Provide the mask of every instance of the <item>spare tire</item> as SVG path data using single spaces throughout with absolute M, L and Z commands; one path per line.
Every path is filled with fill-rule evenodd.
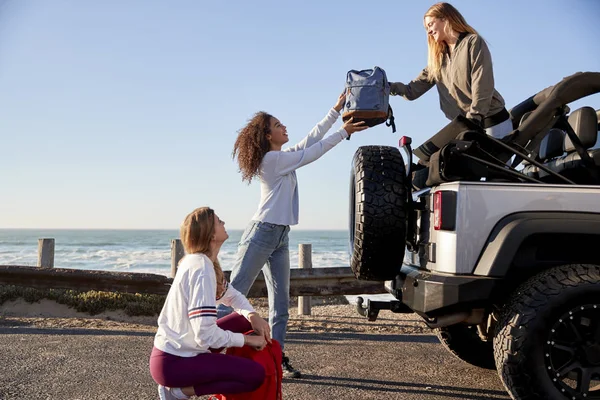
M 381 281 L 394 279 L 399 271 L 404 257 L 407 225 L 407 194 L 405 165 L 398 148 L 383 146 L 365 146 L 358 148 L 353 158 L 350 188 L 350 233 L 351 267 L 353 272 L 358 279 Z

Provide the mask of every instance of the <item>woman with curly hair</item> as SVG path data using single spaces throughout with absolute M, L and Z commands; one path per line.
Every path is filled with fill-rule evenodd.
M 258 177 L 261 185 L 261 197 L 258 209 L 242 236 L 238 248 L 237 258 L 230 278 L 232 285 L 242 293 L 246 295 L 262 269 L 268 289 L 269 311 L 269 321 L 273 336 L 284 349 L 284 344 L 289 313 L 290 262 L 289 258 L 288 235 L 291 226 L 298 223 L 299 207 L 296 169 L 315 161 L 340 142 L 355 132 L 367 129 L 363 122 L 347 121 L 340 129 L 323 139 L 324 136 L 338 118 L 345 101 L 345 93 L 341 93 L 335 105 L 304 139 L 294 146 L 282 150 L 283 145 L 289 141 L 286 127 L 276 118 L 265 112 L 258 112 L 239 132 L 233 151 L 232 156 L 237 159 L 243 181 L 251 182 L 253 178 Z M 288 358 L 284 354 L 282 367 L 286 377 L 299 377 L 300 373 L 291 366 Z M 221 314 L 229 310 L 221 308 Z
M 399 82 L 391 83 L 391 95 L 399 95 L 408 100 L 415 100 L 436 85 L 439 96 L 441 109 L 450 121 L 460 115 L 467 118 L 485 130 L 488 135 L 501 139 L 512 131 L 512 123 L 503 98 L 494 87 L 494 78 L 491 54 L 485 41 L 466 21 L 457 9 L 447 2 L 433 4 L 424 15 L 424 26 L 427 33 L 428 49 L 428 64 L 416 78 L 407 84 Z

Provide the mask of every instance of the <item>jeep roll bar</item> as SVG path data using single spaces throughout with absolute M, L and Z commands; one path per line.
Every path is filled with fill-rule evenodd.
M 511 141 L 520 146 L 524 146 L 551 125 L 557 115 L 568 103 L 596 93 L 600 92 L 600 72 L 579 72 L 564 78 L 560 82 L 553 86 L 547 88 L 517 105 L 510 110 L 511 117 L 513 120 L 513 126 L 519 123 L 522 116 L 526 113 L 532 111 L 531 115 L 520 126 L 516 127 L 512 134 Z

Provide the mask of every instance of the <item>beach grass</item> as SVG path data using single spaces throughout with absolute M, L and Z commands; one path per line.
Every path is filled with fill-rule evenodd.
M 45 299 L 54 301 L 67 306 L 77 311 L 92 315 L 96 315 L 106 311 L 114 311 L 121 310 L 129 316 L 158 316 L 163 306 L 166 295 L 110 292 L 100 291 L 78 291 L 66 289 L 41 289 L 11 285 L 0 285 L 0 305 L 9 301 L 21 299 L 29 303 L 35 303 Z M 348 304 L 348 300 L 343 295 L 337 296 L 311 296 L 311 302 L 313 306 L 328 305 L 337 305 Z M 269 308 L 267 298 L 250 298 L 250 302 L 255 307 Z M 296 307 L 298 303 L 297 297 L 290 297 L 290 307 Z
M 8 301 L 22 299 L 30 303 L 34 303 L 44 299 L 52 300 L 60 304 L 64 304 L 78 311 L 94 315 L 107 311 L 123 310 L 128 316 L 154 316 L 160 313 L 166 297 L 165 295 L 147 294 L 137 294 L 108 292 L 98 291 L 79 291 L 63 289 L 40 289 L 10 285 L 0 285 L 0 305 Z

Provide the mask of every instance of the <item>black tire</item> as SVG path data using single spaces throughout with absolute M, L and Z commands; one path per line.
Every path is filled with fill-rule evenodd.
M 486 342 L 479 336 L 476 326 L 470 326 L 461 324 L 434 329 L 439 340 L 446 349 L 456 357 L 472 365 L 482 368 L 496 370 L 492 340 Z
M 381 281 L 393 279 L 398 273 L 404 257 L 407 221 L 407 195 L 405 165 L 398 148 L 383 146 L 365 146 L 358 149 L 353 158 L 350 188 L 350 227 L 351 268 L 358 279 Z
M 514 399 L 587 399 L 600 399 L 600 390 L 587 391 L 600 382 L 600 265 L 566 265 L 549 270 L 533 277 L 516 290 L 498 318 L 494 340 L 494 351 L 498 372 L 503 383 Z M 583 378 L 588 372 L 593 379 L 587 382 Z M 583 383 L 579 387 L 578 380 Z

